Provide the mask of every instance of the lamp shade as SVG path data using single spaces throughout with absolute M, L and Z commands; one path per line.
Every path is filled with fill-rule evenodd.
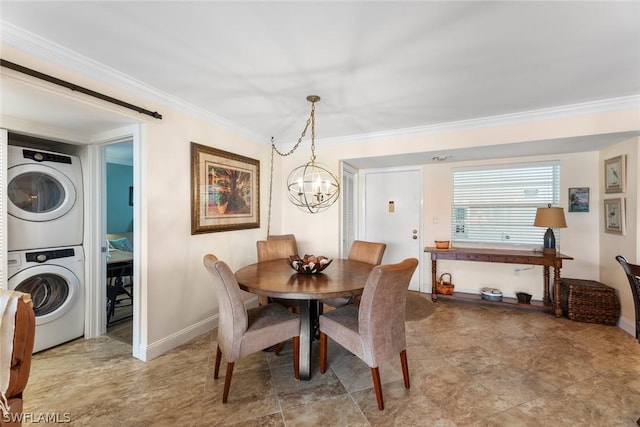
M 567 227 L 564 215 L 563 207 L 553 207 L 549 204 L 546 208 L 537 208 L 536 215 L 534 222 L 534 226 L 541 227 L 547 227 L 547 230 L 544 236 L 543 253 L 546 255 L 553 255 L 556 253 L 555 238 L 552 228 L 563 228 Z
M 565 219 L 563 208 L 559 207 L 553 207 L 549 206 L 542 208 L 537 208 L 536 215 L 534 222 L 534 226 L 540 227 L 557 228 L 566 228 L 567 226 Z

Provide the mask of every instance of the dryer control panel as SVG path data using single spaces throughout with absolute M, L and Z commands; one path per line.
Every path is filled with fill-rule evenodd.
M 44 251 L 32 252 L 28 252 L 25 254 L 27 262 L 36 262 L 40 263 L 45 262 L 49 260 L 54 259 L 73 257 L 75 254 L 74 248 L 67 248 L 65 249 L 50 250 Z
M 30 159 L 39 162 L 47 161 L 52 162 L 70 164 L 73 162 L 70 156 L 62 155 L 53 153 L 36 151 L 33 150 L 23 149 L 23 158 Z

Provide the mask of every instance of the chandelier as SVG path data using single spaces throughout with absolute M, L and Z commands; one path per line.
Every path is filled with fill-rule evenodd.
M 276 148 L 272 137 L 272 168 L 273 166 L 273 152 L 277 152 L 281 156 L 287 156 L 293 153 L 298 147 L 306 134 L 310 125 L 311 128 L 311 161 L 292 170 L 287 179 L 287 186 L 289 201 L 302 210 L 311 213 L 317 213 L 325 210 L 338 200 L 340 189 L 337 177 L 323 165 L 316 161 L 315 148 L 315 103 L 319 101 L 320 97 L 316 95 L 309 95 L 306 99 L 312 104 L 311 111 L 301 135 L 294 147 L 288 153 L 282 153 Z

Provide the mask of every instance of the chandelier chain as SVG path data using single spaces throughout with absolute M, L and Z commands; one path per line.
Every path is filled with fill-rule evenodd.
M 274 152 L 278 154 L 279 156 L 284 157 L 291 155 L 296 151 L 305 136 L 310 124 L 311 124 L 311 140 L 312 162 L 314 162 L 316 157 L 315 154 L 315 101 L 312 101 L 311 111 L 301 135 L 292 149 L 287 152 L 280 152 L 275 145 L 274 137 L 271 138 L 271 144 L 272 148 L 271 153 L 270 172 L 269 195 L 268 217 L 267 230 L 267 236 L 270 236 L 271 217 L 272 209 L 273 179 L 274 157 Z
M 283 152 L 279 151 L 275 145 L 273 136 L 271 139 L 272 149 L 282 157 L 288 156 L 294 153 L 297 149 L 306 135 L 308 128 L 311 123 L 311 134 L 312 144 L 311 148 L 312 152 L 312 159 L 315 160 L 315 102 L 312 102 L 312 105 L 310 115 L 306 122 L 306 124 L 301 134 L 293 148 L 287 152 Z
M 274 137 L 271 138 L 271 157 L 269 191 L 267 238 L 270 232 L 272 209 L 274 167 L 274 152 L 283 157 L 289 156 L 297 150 L 310 128 L 311 140 L 311 160 L 303 165 L 292 170 L 287 179 L 288 200 L 301 209 L 312 214 L 320 212 L 326 209 L 337 201 L 340 193 L 340 185 L 336 176 L 322 165 L 316 162 L 315 145 L 315 102 L 319 101 L 320 97 L 316 95 L 309 95 L 306 99 L 312 103 L 310 114 L 303 130 L 295 145 L 288 151 L 279 151 L 275 145 Z

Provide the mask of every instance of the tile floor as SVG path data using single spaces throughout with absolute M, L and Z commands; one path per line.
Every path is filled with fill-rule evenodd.
M 236 363 L 228 404 L 220 403 L 224 378 L 212 380 L 216 344 L 214 331 L 147 363 L 131 358 L 129 344 L 107 336 L 89 340 L 78 340 L 35 355 L 30 380 L 25 393 L 25 411 L 34 414 L 68 414 L 73 425 L 102 426 L 311 426 L 372 426 L 633 426 L 640 415 L 640 344 L 631 336 L 617 327 L 575 322 L 542 313 L 441 301 L 436 303 L 432 315 L 424 319 L 407 322 L 408 353 L 411 382 L 410 390 L 403 389 L 399 359 L 383 365 L 381 371 L 386 410 L 377 410 L 368 366 L 334 344 L 330 345 L 327 374 L 320 375 L 315 357 L 313 378 L 308 382 L 294 380 L 290 344 L 285 344 L 281 355 L 259 352 Z

